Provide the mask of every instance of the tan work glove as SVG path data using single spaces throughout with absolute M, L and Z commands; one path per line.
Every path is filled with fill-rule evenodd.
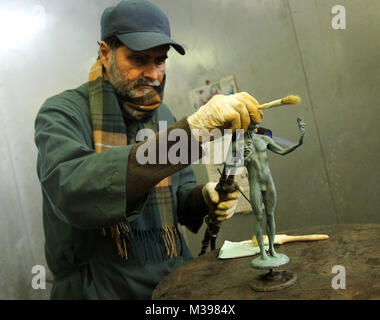
M 202 192 L 203 197 L 205 201 L 208 206 L 213 212 L 218 222 L 222 222 L 231 218 L 235 212 L 239 196 L 239 191 L 235 191 L 227 194 L 227 200 L 221 202 L 219 194 L 215 189 L 217 182 L 209 182 L 203 187 Z M 242 192 L 242 187 L 239 187 Z
M 226 129 L 231 129 L 233 133 L 238 129 L 243 129 L 245 133 L 252 120 L 256 124 L 260 123 L 264 113 L 258 109 L 259 104 L 257 100 L 246 92 L 243 92 L 227 96 L 223 95 L 215 95 L 204 105 L 199 108 L 200 109 L 187 118 L 190 128 L 197 138 L 200 130 L 210 131 L 215 128 Z M 201 135 L 204 131 L 200 133 Z

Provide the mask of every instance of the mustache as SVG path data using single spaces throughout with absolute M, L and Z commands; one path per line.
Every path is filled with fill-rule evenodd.
M 133 84 L 133 88 L 140 86 L 146 85 L 149 86 L 156 87 L 160 86 L 161 83 L 157 80 L 151 80 L 143 78 L 142 79 L 135 80 L 137 81 Z

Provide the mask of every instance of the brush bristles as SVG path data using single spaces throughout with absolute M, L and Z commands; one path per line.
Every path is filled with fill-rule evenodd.
M 290 95 L 286 97 L 282 99 L 281 98 L 281 102 L 284 104 L 296 104 L 300 103 L 301 99 L 299 96 L 295 95 Z

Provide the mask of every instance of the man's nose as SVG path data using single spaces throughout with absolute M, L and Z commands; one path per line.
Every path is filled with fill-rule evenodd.
M 159 71 L 157 65 L 155 63 L 151 63 L 145 68 L 144 73 L 144 77 L 149 78 L 153 80 L 159 80 Z

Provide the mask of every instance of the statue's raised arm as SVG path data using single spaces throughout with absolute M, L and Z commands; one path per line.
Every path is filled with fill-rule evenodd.
M 297 121 L 299 132 L 300 132 L 300 136 L 298 144 L 296 144 L 290 147 L 286 148 L 284 148 L 275 143 L 272 139 L 269 140 L 267 148 L 273 152 L 281 155 L 285 155 L 295 150 L 300 146 L 303 144 L 303 140 L 305 133 L 305 123 L 303 118 L 297 117 Z

